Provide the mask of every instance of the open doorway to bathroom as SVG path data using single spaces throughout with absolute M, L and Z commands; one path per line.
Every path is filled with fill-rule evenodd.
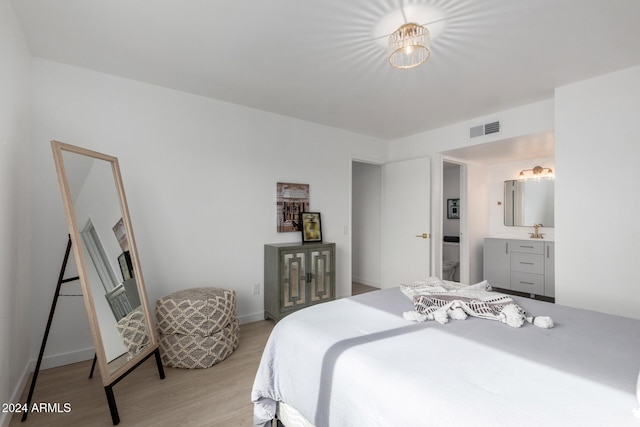
M 442 279 L 460 282 L 460 266 L 461 258 L 460 254 L 461 224 L 461 182 L 462 170 L 460 164 L 444 160 L 443 162 L 442 191 L 443 199 L 442 204 L 444 211 L 442 217 L 443 219 L 442 230 L 443 239 L 442 244 Z

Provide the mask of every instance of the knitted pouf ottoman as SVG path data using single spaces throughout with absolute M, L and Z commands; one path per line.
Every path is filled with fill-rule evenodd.
M 121 337 L 128 354 L 127 360 L 130 360 L 144 350 L 149 345 L 149 335 L 147 332 L 144 314 L 141 305 L 117 321 L 116 327 Z
M 182 290 L 171 294 L 158 300 L 155 309 L 160 352 L 163 365 L 172 367 L 185 368 L 207 368 L 225 359 L 237 348 L 239 341 L 239 323 L 236 313 L 236 291 L 209 287 Z

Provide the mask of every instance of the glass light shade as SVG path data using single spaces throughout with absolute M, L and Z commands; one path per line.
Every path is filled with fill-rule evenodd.
M 430 54 L 429 32 L 427 28 L 413 23 L 406 23 L 389 36 L 389 54 L 388 61 L 393 67 L 402 69 L 415 67 L 423 63 L 429 58 Z
M 523 181 L 531 179 L 538 180 L 546 179 L 547 180 L 554 180 L 555 176 L 553 170 L 550 168 L 538 166 L 533 167 L 535 168 L 523 170 L 519 173 L 518 181 Z

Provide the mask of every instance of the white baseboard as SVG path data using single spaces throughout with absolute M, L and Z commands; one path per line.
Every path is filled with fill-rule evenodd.
M 47 369 L 93 359 L 95 352 L 93 347 L 83 349 L 70 352 L 47 356 L 43 358 L 40 369 Z M 32 372 L 35 368 L 36 360 L 32 360 L 30 363 L 30 369 Z
M 260 311 L 260 312 L 253 313 L 248 315 L 240 316 L 238 316 L 238 317 L 240 324 L 252 323 L 253 322 L 265 320 L 264 315 L 264 311 Z
M 32 371 L 32 361 L 28 361 L 25 366 L 21 374 L 18 382 L 15 387 L 10 399 L 7 403 L 11 402 L 12 403 L 26 403 L 19 400 L 26 386 L 29 379 L 30 374 Z M 13 414 L 8 412 L 0 412 L 0 427 L 8 427 L 12 418 Z
M 378 288 L 382 287 L 380 282 L 379 281 L 371 280 L 366 278 L 360 277 L 352 277 L 352 282 L 358 283 Z

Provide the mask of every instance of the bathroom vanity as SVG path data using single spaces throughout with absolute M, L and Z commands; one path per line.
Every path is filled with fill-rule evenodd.
M 554 241 L 531 239 L 527 240 L 500 238 L 485 238 L 484 245 L 484 278 L 492 287 L 521 292 L 553 298 L 555 297 Z

